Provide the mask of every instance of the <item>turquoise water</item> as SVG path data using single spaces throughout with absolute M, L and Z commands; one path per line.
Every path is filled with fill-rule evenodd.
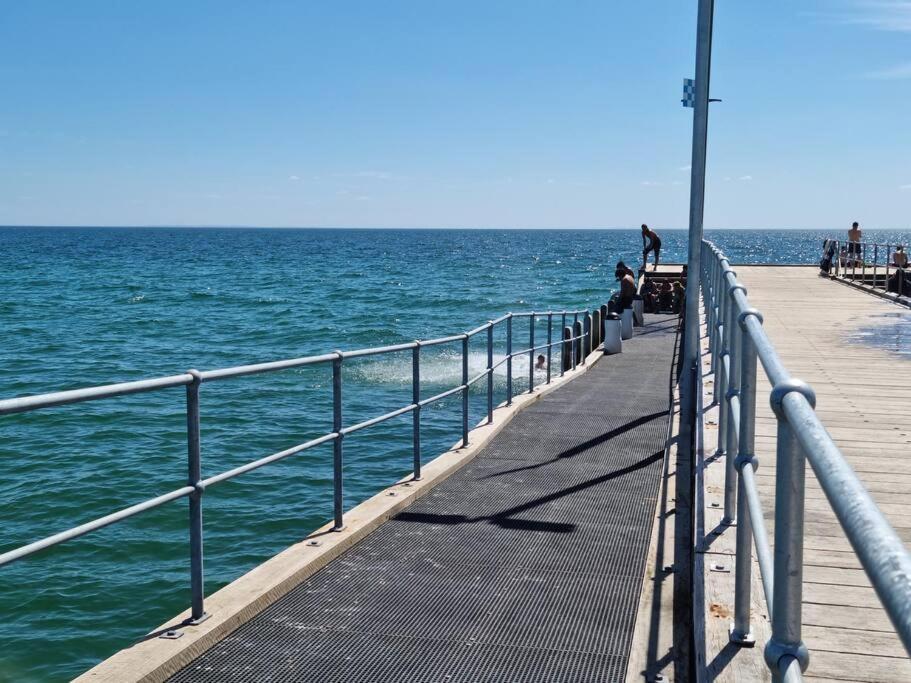
M 0 228 L 0 320 L 5 338 L 0 350 L 0 398 L 176 373 L 192 367 L 206 369 L 459 333 L 509 311 L 592 307 L 606 301 L 613 288 L 613 264 L 619 257 L 636 264 L 642 243 L 637 231 L 416 231 L 180 229 L 46 229 Z M 0 569 L 0 681 L 56 681 L 75 676 L 189 605 L 186 502 L 180 501 Z M 0 418 L 0 518 L 4 531 L 1 552 L 183 485 L 187 474 L 183 389 L 169 390 Z M 204 498 L 206 590 L 209 594 L 328 520 L 331 515 L 331 448 L 321 447 L 210 489 Z M 203 473 L 210 475 L 332 430 L 329 367 L 321 366 L 203 385 L 201 394 Z M 346 441 L 346 508 L 410 472 L 411 417 L 405 416 L 350 436 Z M 345 362 L 345 417 L 347 425 L 411 403 L 409 353 Z M 802 231 L 715 231 L 708 234 L 738 262 L 816 263 L 825 233 Z M 458 397 L 424 411 L 423 444 L 427 459 L 456 442 L 461 427 Z M 458 346 L 427 351 L 423 367 L 425 396 L 460 382 Z M 685 251 L 685 231 L 663 231 L 663 261 L 682 261 Z M 472 375 L 487 363 L 481 338 L 469 354 Z M 867 232 L 866 238 L 909 242 L 910 234 Z M 472 395 L 472 423 L 480 419 L 486 402 L 480 392 Z M 528 381 L 524 358 L 514 366 L 517 391 Z M 496 381 L 497 401 L 504 397 L 505 375 Z M 527 340 L 528 328 L 516 323 L 517 339 Z M 497 354 L 504 352 L 503 335 L 497 335 Z

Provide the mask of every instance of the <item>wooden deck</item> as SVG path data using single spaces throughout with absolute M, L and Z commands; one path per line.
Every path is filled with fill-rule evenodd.
M 819 277 L 815 267 L 735 266 L 738 278 L 747 288 L 750 303 L 764 314 L 764 327 L 789 371 L 816 389 L 819 416 L 842 451 L 903 540 L 911 543 L 911 427 L 907 414 L 911 399 L 911 358 L 863 343 L 859 334 L 911 318 L 908 309 L 835 281 Z M 804 640 L 812 656 L 805 679 L 815 681 L 911 682 L 911 661 L 893 629 L 809 467 L 807 483 L 804 588 Z M 717 615 L 733 609 L 733 574 L 706 572 L 706 659 L 724 680 L 754 680 L 762 661 L 761 645 L 768 636 L 768 623 L 754 559 L 754 620 L 758 643 L 754 650 L 723 651 L 730 617 Z M 775 420 L 767 399 L 771 388 L 760 367 L 757 394 L 756 450 L 760 463 L 757 473 L 770 539 L 774 532 Z M 719 521 L 722 513 L 710 505 L 723 499 L 723 462 L 706 467 L 705 531 L 709 534 Z M 735 531 L 729 528 L 711 542 L 710 554 L 731 557 Z M 714 410 L 706 413 L 707 457 L 712 451 Z M 897 338 L 893 329 L 882 332 Z

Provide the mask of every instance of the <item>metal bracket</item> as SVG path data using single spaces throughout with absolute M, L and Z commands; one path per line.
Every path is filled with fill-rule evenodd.
M 317 547 L 322 545 L 321 541 L 315 539 L 311 539 L 306 542 L 306 545 L 312 547 Z
M 183 632 L 175 629 L 169 629 L 164 632 L 157 637 L 160 639 L 168 639 L 175 640 L 181 638 L 184 634 Z
M 710 565 L 710 571 L 720 573 L 730 573 L 730 567 L 726 565 L 717 562 Z
M 756 641 L 752 631 L 745 633 L 741 633 L 736 630 L 734 624 L 732 623 L 729 628 L 729 637 L 731 642 L 743 647 L 753 647 Z

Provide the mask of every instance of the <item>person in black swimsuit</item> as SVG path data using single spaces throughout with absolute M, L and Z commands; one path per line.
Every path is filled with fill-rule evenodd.
M 654 231 L 650 230 L 646 224 L 642 224 L 641 228 L 642 232 L 643 246 L 643 265 L 642 269 L 645 270 L 647 265 L 647 256 L 650 251 L 654 251 L 654 264 L 656 271 L 659 263 L 661 245 L 661 241 L 658 235 Z

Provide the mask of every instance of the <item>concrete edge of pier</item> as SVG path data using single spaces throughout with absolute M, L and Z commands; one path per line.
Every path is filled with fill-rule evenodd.
M 604 355 L 597 349 L 586 358 L 585 363 L 529 393 L 515 395 L 511 405 L 501 404 L 495 410 L 493 424 L 487 425 L 485 419 L 469 433 L 469 446 L 462 448 L 459 442 L 423 467 L 421 481 L 413 481 L 409 475 L 345 512 L 345 528 L 337 533 L 330 522 L 206 598 L 207 620 L 195 625 L 188 625 L 189 609 L 168 621 L 131 646 L 115 654 L 76 678 L 77 683 L 96 682 L 122 683 L 134 681 L 148 683 L 165 680 L 359 541 L 375 530 L 382 523 L 421 497 L 471 460 L 521 411 L 545 395 L 582 375 Z M 159 637 L 168 632 L 180 635 L 170 638 Z
M 679 388 L 675 384 L 671 398 L 671 418 L 668 423 L 665 452 L 646 561 L 625 680 L 629 682 L 663 680 L 670 683 L 676 679 L 675 674 L 685 662 L 685 656 L 675 644 L 674 574 L 677 568 L 675 563 L 676 523 L 678 514 L 687 514 L 684 500 L 678 500 L 677 485 L 677 436 L 679 432 Z

